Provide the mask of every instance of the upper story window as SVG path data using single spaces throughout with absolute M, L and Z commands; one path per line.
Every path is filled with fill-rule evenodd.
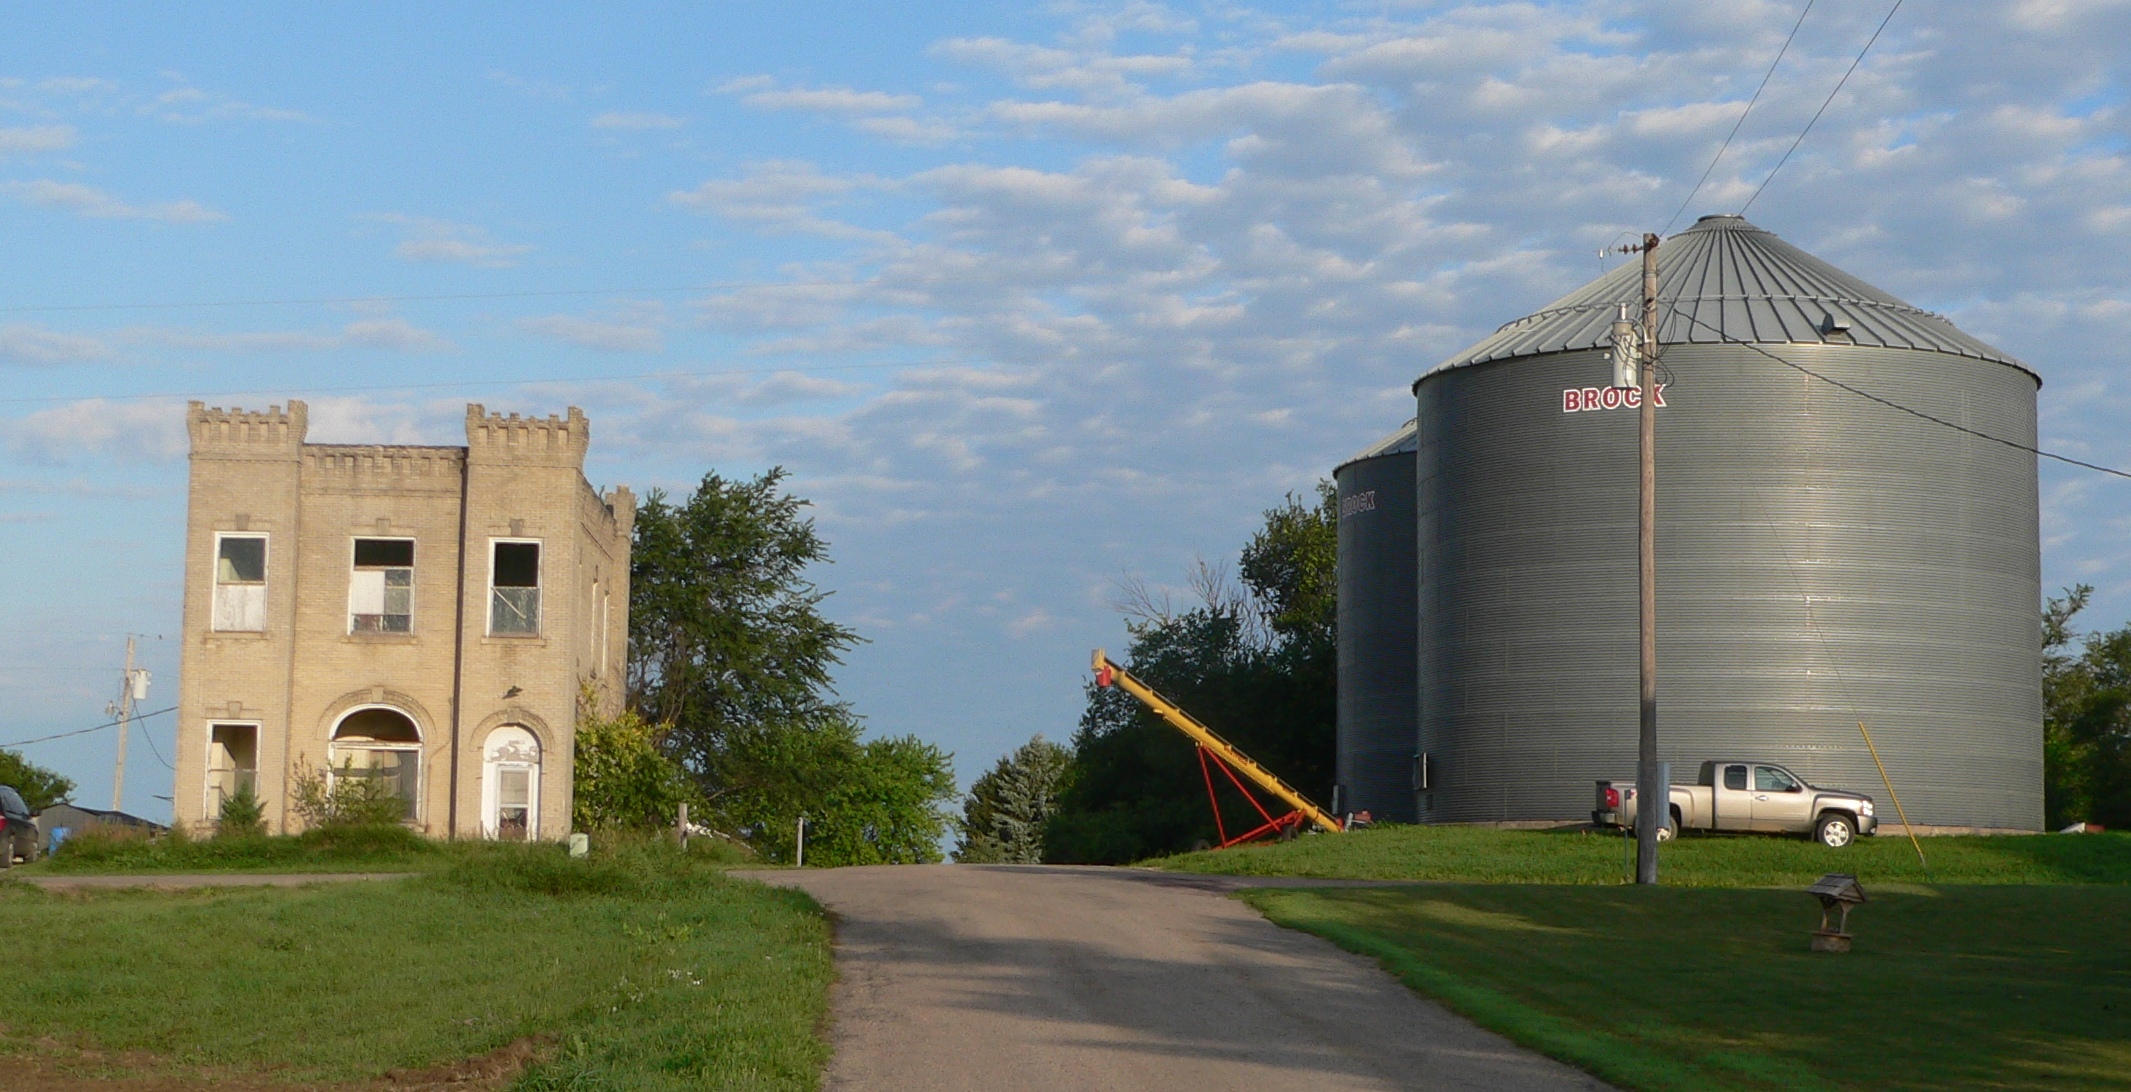
M 353 542 L 353 567 L 349 584 L 350 633 L 411 633 L 414 540 L 358 538 Z
M 267 537 L 263 535 L 245 535 L 223 534 L 216 537 L 216 562 L 211 624 L 212 630 L 261 632 L 265 629 Z
M 541 546 L 539 542 L 498 540 L 492 542 L 490 617 L 489 631 L 494 634 L 537 635 L 540 631 L 541 615 L 540 592 Z

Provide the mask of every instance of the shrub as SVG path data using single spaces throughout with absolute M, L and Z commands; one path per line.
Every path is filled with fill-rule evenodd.
M 219 811 L 216 833 L 217 838 L 255 838 L 264 836 L 266 829 L 264 807 L 250 784 L 244 784 L 233 794 L 222 801 Z
M 381 779 L 364 776 L 348 761 L 337 771 L 310 768 L 306 759 L 299 759 L 302 770 L 295 776 L 291 804 L 309 827 L 396 825 L 407 816 L 407 804 Z

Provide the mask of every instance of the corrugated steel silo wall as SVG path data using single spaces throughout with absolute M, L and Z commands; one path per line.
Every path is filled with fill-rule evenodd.
M 1341 513 L 1338 528 L 1338 674 L 1336 775 L 1342 788 L 1341 806 L 1348 811 L 1368 811 L 1381 820 L 1412 823 L 1417 818 L 1411 777 L 1417 730 L 1416 685 L 1416 625 L 1415 454 L 1409 451 L 1358 460 L 1334 472 Z
M 1867 792 L 1894 814 L 1855 722 L 1867 722 L 1913 822 L 2036 829 L 2042 821 L 2038 502 L 2034 456 L 1905 415 L 1734 346 L 1668 345 L 1663 360 L 1674 381 L 1658 420 L 1659 727 L 1662 753 L 1682 781 L 1706 758 L 1779 760 L 1815 783 Z M 1444 822 L 1586 818 L 1595 777 L 1632 777 L 1637 747 L 1635 410 L 1563 413 L 1563 389 L 1604 383 L 1604 355 L 1584 350 L 1456 369 L 1425 378 L 1417 387 L 1421 746 L 1434 755 L 1435 791 L 1423 796 L 1423 818 Z M 2014 367 L 1945 354 L 1865 347 L 1775 346 L 1788 359 L 1906 406 L 2029 446 L 2035 441 L 2036 380 Z

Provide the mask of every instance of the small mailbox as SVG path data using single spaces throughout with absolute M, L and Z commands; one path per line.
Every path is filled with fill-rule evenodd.
M 1813 934 L 1812 951 L 1847 952 L 1851 949 L 1851 936 L 1847 931 L 1847 916 L 1851 908 L 1868 900 L 1855 875 L 1843 874 L 1826 874 L 1806 889 L 1820 901 L 1822 908 L 1820 928 Z M 1835 924 L 1831 927 L 1830 914 L 1837 915 Z

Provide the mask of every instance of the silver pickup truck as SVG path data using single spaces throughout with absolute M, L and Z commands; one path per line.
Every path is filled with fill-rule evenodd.
M 1812 786 L 1782 766 L 1763 762 L 1723 761 L 1702 763 L 1696 784 L 1669 786 L 1670 812 L 1658 830 L 1660 840 L 1669 840 L 1678 830 L 1757 831 L 1806 835 L 1833 849 L 1846 846 L 1858 836 L 1874 834 L 1877 823 L 1873 798 L 1861 794 Z M 1638 805 L 1635 784 L 1627 781 L 1598 780 L 1593 823 L 1599 826 L 1633 827 Z

